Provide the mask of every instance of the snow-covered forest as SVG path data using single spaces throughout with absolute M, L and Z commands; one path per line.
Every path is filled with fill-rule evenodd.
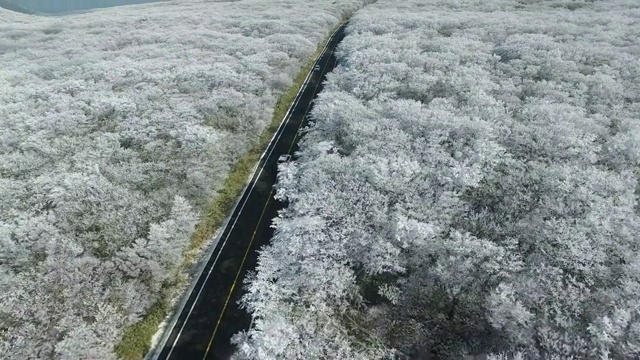
M 382 0 L 356 13 L 338 50 L 339 62 L 315 104 L 312 124 L 303 140 L 299 160 L 280 169 L 276 196 L 289 204 L 276 221 L 273 243 L 261 251 L 258 269 L 247 284 L 243 303 L 254 315 L 253 329 L 235 338 L 241 345 L 239 356 L 254 359 L 373 359 L 392 354 L 417 358 L 447 358 L 464 354 L 493 354 L 492 358 L 515 354 L 533 359 L 632 359 L 640 356 L 640 3 L 636 0 L 545 1 L 537 0 Z
M 270 120 L 277 99 L 339 19 L 363 5 L 364 0 L 248 0 L 229 2 L 187 0 L 110 9 L 63 17 L 36 17 L 0 10 L 0 358 L 9 359 L 114 359 L 113 347 L 123 328 L 137 321 L 162 294 L 163 284 L 173 277 L 203 205 L 213 197 L 234 161 L 247 151 Z

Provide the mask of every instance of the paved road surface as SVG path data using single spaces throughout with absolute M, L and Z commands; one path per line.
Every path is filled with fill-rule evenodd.
M 298 131 L 303 126 L 306 115 L 312 107 L 312 101 L 321 89 L 325 74 L 333 69 L 337 63 L 334 54 L 335 46 L 344 38 L 344 25 L 334 34 L 317 63 L 321 70 L 312 73 L 307 84 L 299 94 L 290 113 L 267 149 L 252 180 L 231 217 L 202 273 L 199 277 L 185 304 L 170 331 L 166 333 L 160 346 L 147 356 L 148 359 L 202 360 L 211 359 L 228 359 L 234 350 L 230 342 L 231 335 L 249 327 L 250 316 L 236 305 L 243 293 L 242 284 L 246 271 L 255 268 L 257 256 L 256 250 L 269 241 L 274 231 L 270 227 L 271 219 L 275 217 L 280 206 L 273 198 L 272 187 L 276 179 L 277 159 L 282 154 L 293 154 L 297 149 Z

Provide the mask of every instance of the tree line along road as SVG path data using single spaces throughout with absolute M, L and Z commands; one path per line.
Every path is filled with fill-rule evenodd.
M 181 304 L 158 345 L 145 357 L 150 360 L 181 359 L 229 359 L 235 349 L 230 340 L 233 335 L 250 326 L 251 316 L 236 304 L 243 294 L 242 283 L 247 271 L 256 267 L 257 249 L 268 243 L 273 234 L 270 221 L 282 206 L 273 197 L 273 186 L 276 180 L 278 156 L 285 154 L 292 154 L 296 151 L 299 131 L 306 124 L 306 116 L 313 106 L 313 100 L 323 87 L 322 82 L 327 74 L 336 66 L 337 60 L 334 54 L 336 46 L 344 37 L 345 23 L 334 32 L 314 66 L 319 66 L 318 70 L 312 70 L 289 111 L 260 160 L 256 170 L 220 236 L 211 255 L 190 292 Z

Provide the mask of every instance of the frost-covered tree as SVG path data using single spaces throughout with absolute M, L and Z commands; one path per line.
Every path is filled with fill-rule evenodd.
M 624 0 L 590 1 L 496 0 L 380 1 L 359 12 L 353 19 L 338 50 L 339 65 L 329 76 L 313 110 L 313 124 L 302 142 L 299 160 L 279 174 L 278 196 L 290 203 L 275 222 L 274 243 L 262 250 L 256 275 L 249 282 L 243 304 L 253 313 L 255 327 L 235 338 L 242 346 L 240 354 L 249 358 L 381 358 L 392 354 L 422 358 L 495 352 L 494 358 L 511 354 L 520 358 L 555 359 L 637 358 L 640 354 L 640 271 L 640 155 L 640 78 L 638 70 L 638 3 Z
M 152 304 L 166 297 L 165 284 L 176 279 L 186 247 L 202 207 L 216 194 L 234 161 L 249 149 L 271 120 L 274 104 L 320 43 L 341 18 L 366 4 L 364 0 L 340 1 L 246 0 L 234 2 L 197 1 L 164 2 L 136 7 L 115 8 L 61 17 L 33 17 L 0 9 L 0 352 L 2 359 L 113 359 L 113 347 L 122 335 L 122 329 L 141 319 Z

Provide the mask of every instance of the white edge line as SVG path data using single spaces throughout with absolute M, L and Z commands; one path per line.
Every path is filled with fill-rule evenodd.
M 199 279 L 200 279 L 209 260 L 236 209 L 245 193 L 247 195 L 240 209 L 241 213 L 257 181 L 254 181 L 250 189 L 248 186 L 256 176 L 257 166 L 245 185 L 244 189 L 222 227 L 217 239 L 211 244 L 209 253 L 201 265 L 197 275 L 193 279 L 189 291 L 184 293 L 183 298 L 179 307 L 174 313 L 173 319 L 170 326 L 165 329 L 162 341 L 157 344 L 151 352 L 150 350 L 144 358 L 148 360 L 157 360 L 165 346 L 183 310 Z M 271 146 L 274 141 L 278 141 L 282 134 L 284 126 L 289 122 L 292 110 L 296 107 L 314 71 L 312 68 L 307 75 L 296 96 L 295 100 L 289 108 L 278 128 L 267 145 L 268 155 L 266 149 L 262 154 L 257 163 L 258 165 L 265 156 L 269 157 L 275 148 Z M 201 287 L 196 296 L 184 322 L 173 343 L 170 351 L 166 359 L 170 358 L 174 348 L 187 322 L 216 263 L 238 219 L 239 215 L 232 224 L 216 257 L 203 282 Z M 338 24 L 340 25 L 331 35 L 324 46 L 323 50 L 314 63 L 315 66 L 325 53 L 334 36 L 344 24 Z M 257 177 L 258 179 L 266 164 L 265 162 L 258 173 Z

